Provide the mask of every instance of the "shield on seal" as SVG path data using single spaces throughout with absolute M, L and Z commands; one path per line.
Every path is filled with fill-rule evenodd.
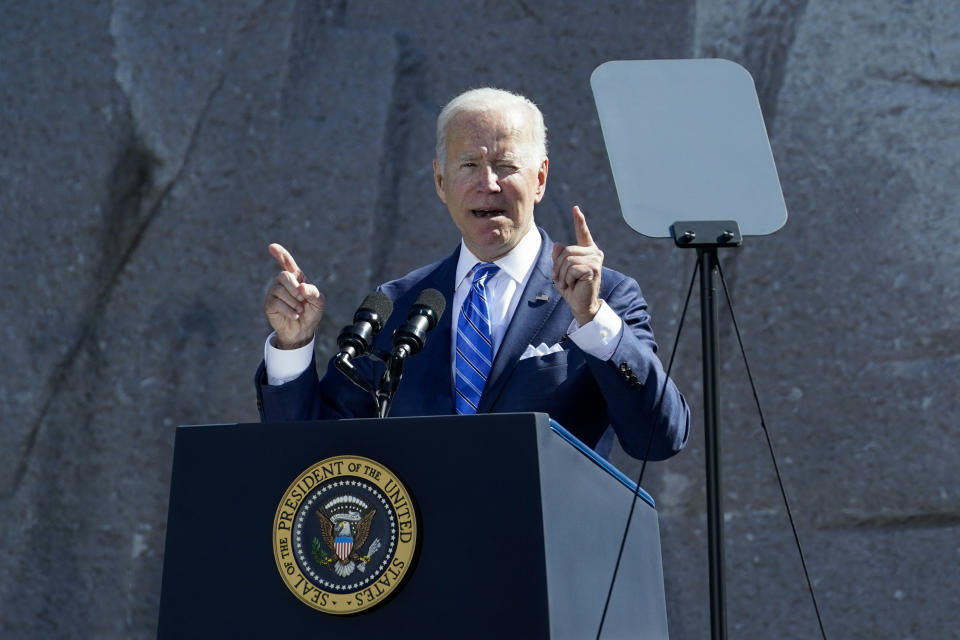
M 353 544 L 353 536 L 339 536 L 335 538 L 334 550 L 337 556 L 343 563 L 346 563 L 352 550 Z

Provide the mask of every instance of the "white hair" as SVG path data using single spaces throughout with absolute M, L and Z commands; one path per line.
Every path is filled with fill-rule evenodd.
M 446 134 L 449 123 L 456 115 L 465 112 L 486 112 L 516 109 L 527 115 L 533 142 L 533 148 L 539 162 L 547 157 L 547 149 L 546 128 L 542 114 L 537 105 L 522 95 L 491 87 L 484 87 L 466 91 L 458 95 L 445 105 L 437 118 L 436 135 L 436 156 L 441 172 L 446 160 Z

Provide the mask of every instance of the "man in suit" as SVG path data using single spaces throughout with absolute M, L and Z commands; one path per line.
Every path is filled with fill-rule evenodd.
M 610 425 L 627 453 L 637 458 L 664 459 L 678 452 L 686 442 L 689 426 L 688 406 L 659 361 L 643 297 L 636 281 L 603 266 L 603 254 L 594 242 L 580 207 L 572 207 L 576 245 L 555 244 L 534 222 L 534 207 L 544 196 L 548 167 L 545 128 L 540 110 L 525 97 L 487 88 L 469 91 L 451 100 L 438 117 L 434 174 L 436 190 L 463 239 L 452 255 L 381 286 L 398 310 L 376 340 L 379 348 L 389 351 L 392 332 L 422 290 L 433 287 L 443 294 L 449 306 L 421 352 L 408 360 L 390 414 L 396 416 L 528 411 L 544 411 L 593 448 Z M 313 334 L 323 314 L 324 298 L 282 246 L 274 244 L 269 249 L 282 268 L 266 295 L 265 311 L 273 328 L 257 378 L 258 404 L 264 422 L 376 416 L 376 405 L 370 394 L 354 386 L 331 365 L 321 381 L 313 357 Z M 355 362 L 367 379 L 379 379 L 384 364 L 364 359 Z

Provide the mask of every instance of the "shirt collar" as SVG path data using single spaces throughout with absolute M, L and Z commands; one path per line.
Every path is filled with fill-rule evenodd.
M 531 224 L 531 227 L 521 240 L 509 253 L 494 261 L 500 270 L 497 275 L 502 272 L 519 284 L 522 284 L 527 274 L 535 263 L 540 251 L 542 239 L 536 226 Z M 455 288 L 459 288 L 460 285 L 478 262 L 485 262 L 473 254 L 461 239 L 461 249 L 456 271 Z

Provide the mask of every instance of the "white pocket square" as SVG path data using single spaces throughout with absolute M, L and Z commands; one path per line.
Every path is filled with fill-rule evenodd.
M 562 351 L 563 347 L 558 343 L 548 347 L 546 343 L 542 343 L 536 347 L 532 345 L 528 345 L 519 360 L 521 360 L 533 357 L 541 357 L 555 352 Z

